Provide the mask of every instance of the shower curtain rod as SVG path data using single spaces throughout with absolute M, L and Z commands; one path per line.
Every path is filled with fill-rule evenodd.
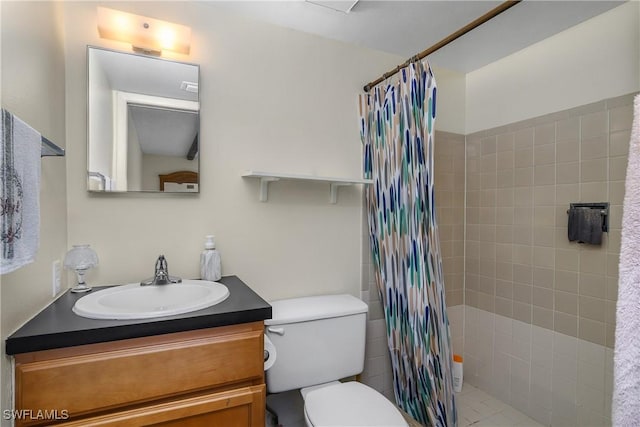
M 450 43 L 479 26 L 519 3 L 521 0 L 513 0 L 511 1 L 506 1 L 450 35 L 423 51 L 409 59 L 402 64 L 384 74 L 380 77 L 364 86 L 364 91 L 367 92 L 374 86 L 382 82 L 413 62 L 420 60 Z

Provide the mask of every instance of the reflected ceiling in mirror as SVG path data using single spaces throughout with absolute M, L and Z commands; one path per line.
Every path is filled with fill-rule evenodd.
M 89 46 L 87 50 L 88 60 L 88 190 L 99 192 L 199 192 L 199 187 L 199 66 L 146 56 L 113 51 Z M 169 182 L 167 177 L 176 177 L 176 182 Z

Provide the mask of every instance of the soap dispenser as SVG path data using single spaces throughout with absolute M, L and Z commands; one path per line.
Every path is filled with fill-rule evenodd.
M 221 278 L 221 261 L 219 253 L 215 248 L 214 235 L 207 235 L 205 242 L 205 249 L 201 254 L 200 262 L 201 272 L 201 280 L 216 281 Z

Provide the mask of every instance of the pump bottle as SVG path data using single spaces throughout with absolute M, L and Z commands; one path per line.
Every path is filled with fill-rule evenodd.
M 200 272 L 202 280 L 215 281 L 219 280 L 221 277 L 221 261 L 219 252 L 215 248 L 214 235 L 207 235 L 205 242 L 205 250 L 201 253 L 200 262 L 201 271 Z

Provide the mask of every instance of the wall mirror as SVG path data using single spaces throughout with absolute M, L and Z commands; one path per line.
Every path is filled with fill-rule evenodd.
M 88 190 L 98 192 L 199 192 L 199 66 L 147 56 L 120 52 L 88 46 L 87 50 L 88 80 Z

